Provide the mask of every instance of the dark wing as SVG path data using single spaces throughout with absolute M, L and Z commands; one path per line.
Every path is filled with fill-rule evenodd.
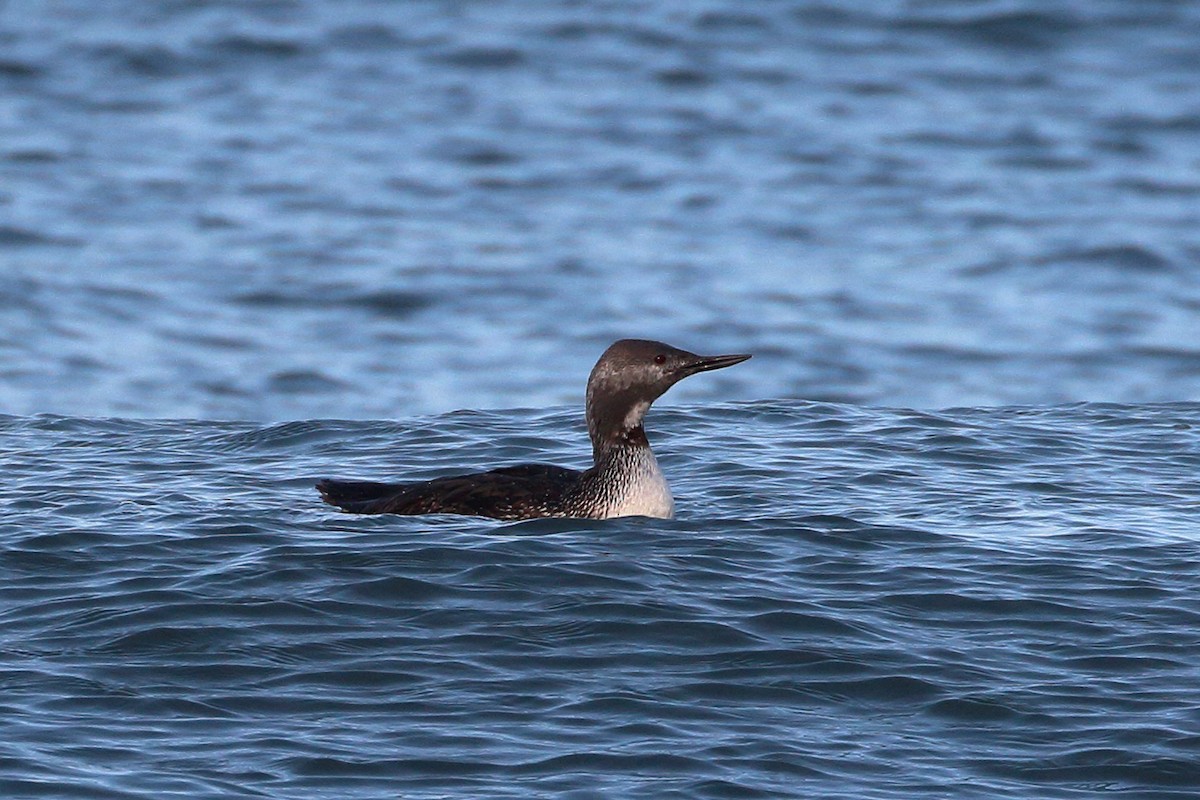
M 321 480 L 316 487 L 324 501 L 352 513 L 367 514 L 395 513 L 407 515 L 441 513 L 487 516 L 502 519 L 520 519 L 548 516 L 560 516 L 564 494 L 580 479 L 581 472 L 551 465 L 527 464 L 467 475 L 444 477 L 421 483 L 393 484 L 359 481 Z

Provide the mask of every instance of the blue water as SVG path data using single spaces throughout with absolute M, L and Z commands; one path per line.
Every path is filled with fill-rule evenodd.
M 1086 405 L 922 413 L 792 401 L 659 411 L 653 436 L 678 497 L 678 519 L 501 523 L 470 518 L 353 517 L 319 506 L 309 485 L 333 463 L 360 472 L 435 474 L 464 463 L 501 463 L 543 452 L 565 463 L 580 460 L 584 435 L 573 411 L 462 413 L 410 422 L 239 423 L 7 418 L 1 427 L 8 498 L 0 523 L 3 547 L 0 787 L 5 797 L 682 797 L 1193 797 L 1200 784 L 1200 680 L 1199 405 Z
M 1200 305 L 1200 4 L 1150 1 L 972 2 L 279 2 L 12 0 L 0 6 L 0 717 L 0 798 L 630 798 L 1197 797 L 1200 787 Z M 678 519 L 503 523 L 467 518 L 352 518 L 318 503 L 316 477 L 421 478 L 530 460 L 584 467 L 589 453 L 580 404 L 590 365 L 613 339 L 651 336 L 700 352 L 754 352 L 752 362 L 684 381 L 653 408 L 646 427 L 676 495 Z

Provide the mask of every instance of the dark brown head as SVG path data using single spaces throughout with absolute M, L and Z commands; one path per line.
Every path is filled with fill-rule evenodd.
M 587 421 L 595 455 L 614 443 L 623 442 L 646 445 L 642 421 L 651 404 L 679 380 L 697 373 L 734 365 L 750 358 L 749 354 L 700 356 L 657 341 L 625 339 L 616 342 L 604 352 L 590 374 L 587 389 Z

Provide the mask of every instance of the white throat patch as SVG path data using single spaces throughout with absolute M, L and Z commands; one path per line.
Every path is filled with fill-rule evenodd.
M 650 407 L 651 403 L 647 401 L 639 401 L 630 410 L 625 417 L 623 428 L 627 431 L 631 430 L 641 424 L 644 419 L 647 412 Z

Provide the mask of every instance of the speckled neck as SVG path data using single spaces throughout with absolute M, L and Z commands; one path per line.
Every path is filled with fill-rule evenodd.
M 639 425 L 625 438 L 608 442 L 598 453 L 595 465 L 583 475 L 573 501 L 586 508 L 585 516 L 600 518 L 636 515 L 663 518 L 673 517 L 674 503 L 668 484 L 645 437 L 644 431 Z

